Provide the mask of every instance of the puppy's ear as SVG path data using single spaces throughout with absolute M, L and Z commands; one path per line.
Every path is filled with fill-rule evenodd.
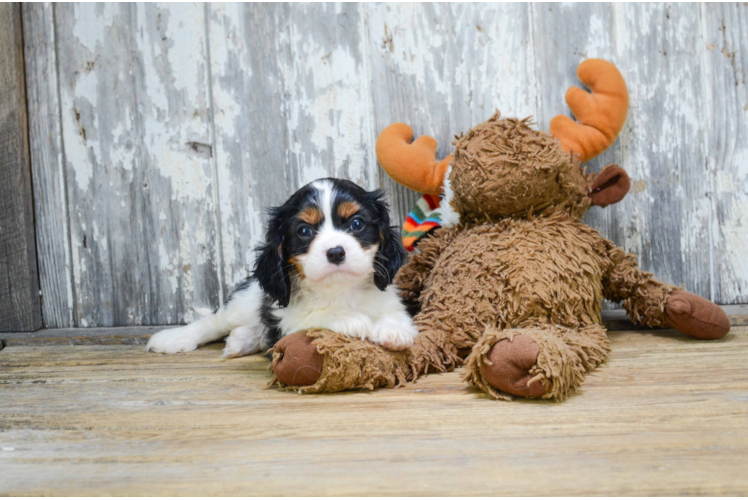
M 285 258 L 283 224 L 284 216 L 282 207 L 271 209 L 266 238 L 266 243 L 257 248 L 259 255 L 256 261 L 253 274 L 257 279 L 262 289 L 282 307 L 286 307 L 290 301 L 291 285 L 290 275 L 291 269 Z
M 377 190 L 372 192 L 368 193 L 371 205 L 374 207 L 378 215 L 380 239 L 380 246 L 375 258 L 375 268 L 374 281 L 377 287 L 383 291 L 391 284 L 397 272 L 404 262 L 407 256 L 406 252 L 401 241 L 399 228 L 390 225 L 389 209 L 387 204 L 384 200 L 385 194 L 385 190 Z

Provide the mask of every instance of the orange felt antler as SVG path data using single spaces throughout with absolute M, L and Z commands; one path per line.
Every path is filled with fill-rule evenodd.
M 434 138 L 424 135 L 419 137 L 411 143 L 413 132 L 411 127 L 403 123 L 395 123 L 384 129 L 379 136 L 376 143 L 376 153 L 379 163 L 395 181 L 411 189 L 427 194 L 441 194 L 443 181 L 451 159 L 451 155 L 437 163 L 436 156 L 437 143 Z
M 610 62 L 600 59 L 587 59 L 578 66 L 577 75 L 581 82 L 591 89 L 592 94 L 576 87 L 570 87 L 566 94 L 566 101 L 579 123 L 566 116 L 558 115 L 551 120 L 550 133 L 559 140 L 564 150 L 578 155 L 582 162 L 588 161 L 603 152 L 613 143 L 623 127 L 627 115 L 629 98 L 625 81 L 616 67 Z

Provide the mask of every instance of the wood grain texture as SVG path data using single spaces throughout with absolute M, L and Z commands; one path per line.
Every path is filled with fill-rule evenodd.
M 261 355 L 220 362 L 220 344 L 182 355 L 146 355 L 140 347 L 117 346 L 63 347 L 8 347 L 0 353 L 0 385 L 3 395 L 0 441 L 0 494 L 23 495 L 486 495 L 746 495 L 748 486 L 744 465 L 748 459 L 748 370 L 743 357 L 748 345 L 748 328 L 740 327 L 723 340 L 708 342 L 648 333 L 620 332 L 611 334 L 612 352 L 608 362 L 588 376 L 582 390 L 562 404 L 532 401 L 496 402 L 463 386 L 460 372 L 428 376 L 401 389 L 305 396 L 263 387 L 268 383 L 267 361 Z
M 713 260 L 715 299 L 720 302 L 748 303 L 748 178 L 748 5 L 743 4 L 703 4 L 702 9 L 702 23 L 705 43 L 704 58 L 705 101 L 708 114 L 705 124 L 707 164 L 711 180 L 710 193 L 713 209 L 710 229 L 714 243 Z
M 371 85 L 375 134 L 393 122 L 404 122 L 413 127 L 415 136 L 430 135 L 439 141 L 437 156 L 441 158 L 449 153 L 453 130 L 450 123 L 450 108 L 451 96 L 449 57 L 451 46 L 448 28 L 451 21 L 448 12 L 450 7 L 446 4 L 373 4 L 365 6 L 367 47 Z M 397 184 L 380 168 L 380 183 L 389 193 L 390 206 L 393 213 L 393 223 L 401 225 L 408 212 L 420 195 Z
M 624 140 L 623 164 L 633 174 L 634 193 L 621 208 L 641 234 L 624 237 L 619 243 L 629 251 L 637 254 L 642 268 L 655 273 L 660 280 L 685 286 L 688 291 L 712 298 L 712 275 L 710 271 L 710 253 L 713 246 L 709 230 L 710 205 L 709 194 L 709 177 L 706 167 L 704 115 L 701 103 L 705 90 L 702 84 L 700 59 L 705 44 L 693 33 L 699 33 L 700 25 L 698 4 L 636 5 L 617 15 L 620 24 L 630 38 L 620 40 L 618 49 L 624 59 L 630 61 L 627 71 L 632 104 L 626 126 L 630 132 Z M 621 214 L 619 224 L 627 219 Z
M 84 6 L 28 6 L 29 89 L 37 201 L 38 233 L 45 320 L 52 326 L 88 326 L 178 323 L 192 319 L 194 307 L 216 307 L 254 265 L 253 248 L 263 239 L 264 209 L 279 204 L 306 181 L 329 175 L 349 178 L 369 188 L 387 188 L 395 223 L 400 224 L 419 195 L 395 184 L 376 163 L 373 149 L 378 132 L 395 120 L 411 124 L 416 135 L 429 134 L 439 140 L 438 157 L 451 153 L 453 137 L 501 110 L 505 116 L 535 116 L 541 129 L 557 114 L 570 114 L 563 99 L 567 86 L 578 85 L 575 68 L 585 57 L 609 57 L 621 70 L 630 88 L 631 108 L 623 133 L 610 150 L 588 165 L 592 172 L 613 161 L 628 169 L 634 183 L 625 201 L 605 209 L 593 208 L 585 220 L 623 248 L 638 255 L 643 270 L 724 304 L 748 302 L 748 274 L 745 255 L 748 200 L 746 165 L 746 9 L 746 5 L 612 4 L 343 4 Z M 43 72 L 54 68 L 56 50 L 59 73 L 45 80 Z
M 253 249 L 264 237 L 265 208 L 282 204 L 299 187 L 318 178 L 333 176 L 347 178 L 371 190 L 378 185 L 368 104 L 368 85 L 363 67 L 362 44 L 359 34 L 360 16 L 357 5 L 227 5 L 208 5 L 212 83 L 216 133 L 224 268 L 226 291 L 248 275 L 254 263 Z
M 19 3 L 2 3 L 0 7 L 0 96 L 0 331 L 33 331 L 42 327 L 34 225 L 33 200 L 29 159 L 29 152 L 21 10 Z
M 527 116 L 535 114 L 535 79 L 528 11 L 527 5 L 515 4 L 468 5 L 464 4 L 367 4 L 367 33 L 370 65 L 374 123 L 377 134 L 390 123 L 405 122 L 413 127 L 415 136 L 430 135 L 438 141 L 437 157 L 442 158 L 451 153 L 454 136 L 489 118 L 498 107 L 506 116 Z M 394 218 L 399 225 L 420 195 L 398 185 L 380 168 L 380 183 L 390 191 Z
M 1 333 L 0 340 L 7 346 L 40 346 L 61 345 L 65 346 L 82 345 L 141 345 L 145 346 L 150 336 L 162 330 L 164 326 L 131 326 L 126 327 L 82 328 L 42 329 L 34 332 L 14 333 Z
M 24 33 L 24 44 L 29 124 L 29 137 L 34 195 L 34 203 L 37 245 L 39 249 L 39 278 L 42 294 L 42 313 L 45 328 L 64 328 L 74 326 L 74 311 L 75 303 L 72 285 L 72 265 L 70 251 L 70 235 L 61 128 L 54 14 L 52 3 L 26 3 L 22 5 Z
M 253 248 L 264 238 L 265 207 L 280 205 L 291 192 L 285 166 L 289 142 L 284 103 L 286 99 L 284 72 L 280 55 L 286 48 L 280 41 L 288 14 L 288 7 L 280 4 L 266 5 L 211 4 L 207 5 L 211 63 L 210 67 L 215 129 L 220 218 L 223 252 L 225 292 L 250 273 L 254 260 Z
M 216 236 L 212 145 L 203 5 L 184 5 L 174 9 L 142 4 L 99 5 L 68 4 L 55 6 L 60 74 L 62 128 L 65 153 L 77 326 L 103 326 L 137 324 L 167 324 L 191 319 L 192 305 L 217 306 L 219 289 L 217 267 L 219 250 Z
M 700 31 L 699 5 L 688 5 L 534 4 L 533 8 L 535 27 L 535 45 L 540 85 L 541 115 L 540 125 L 545 130 L 555 114 L 571 114 L 563 99 L 566 89 L 571 85 L 581 86 L 576 77 L 576 66 L 586 58 L 597 57 L 615 61 L 627 82 L 630 96 L 630 109 L 624 129 L 611 149 L 587 165 L 589 171 L 599 171 L 605 164 L 616 163 L 626 169 L 632 179 L 632 189 L 622 203 L 603 209 L 592 207 L 585 220 L 619 245 L 638 256 L 640 268 L 654 273 L 658 279 L 678 285 L 684 284 L 686 289 L 706 297 L 712 297 L 710 263 L 712 243 L 709 238 L 709 176 L 705 166 L 703 114 L 701 100 L 705 90 L 700 79 L 703 45 L 695 34 Z M 558 53 L 570 55 L 566 58 L 558 57 Z
M 74 345 L 145 345 L 151 335 L 161 330 L 162 326 L 137 326 L 133 327 L 75 328 L 51 329 L 43 329 L 32 332 L 17 332 L 1 333 L 0 340 L 7 346 L 15 347 L 24 346 Z M 609 332 L 643 330 L 664 335 L 680 335 L 675 330 L 654 330 L 632 323 L 628 317 L 626 311 L 620 310 L 606 310 L 602 312 L 602 319 L 605 327 Z M 732 326 L 748 326 L 748 305 L 729 305 L 722 307 L 728 315 Z

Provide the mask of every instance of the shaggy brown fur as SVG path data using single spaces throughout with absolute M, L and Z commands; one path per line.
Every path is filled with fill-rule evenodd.
M 303 386 L 293 385 L 292 381 L 283 379 L 276 367 L 292 349 L 305 349 L 307 344 L 303 340 L 284 346 L 284 350 L 274 349 L 272 365 L 276 375 L 270 384 L 305 393 L 336 392 L 348 389 L 365 389 L 372 390 L 379 387 L 398 387 L 429 371 L 444 371 L 462 363 L 462 359 L 458 357 L 452 344 L 443 332 L 419 334 L 413 347 L 407 350 L 394 352 L 388 351 L 381 346 L 326 330 L 316 329 L 288 336 L 304 335 L 312 339 L 312 344 L 318 353 L 323 356 L 321 374 L 314 384 Z
M 608 345 L 600 314 L 602 297 L 622 301 L 634 320 L 652 326 L 664 325 L 664 302 L 675 288 L 661 283 L 637 268 L 635 260 L 590 228 L 564 212 L 551 212 L 545 215 L 524 219 L 507 218 L 494 223 L 485 223 L 438 230 L 433 236 L 420 244 L 421 252 L 414 256 L 399 273 L 397 283 L 409 299 L 417 296 L 422 310 L 415 318 L 421 332 L 448 331 L 457 349 L 472 348 L 466 380 L 499 398 L 500 392 L 486 384 L 482 369 L 488 349 L 503 338 L 510 339 L 519 333 L 531 337 L 540 347 L 537 365 L 529 371 L 538 376 L 547 389 L 543 397 L 561 399 L 580 383 L 585 372 L 595 367 L 605 359 Z
M 487 215 L 503 217 L 525 217 L 530 213 L 540 213 L 547 210 L 564 210 L 580 218 L 590 205 L 586 180 L 576 158 L 560 149 L 559 142 L 547 134 L 529 128 L 529 119 L 500 119 L 500 113 L 496 112 L 488 121 L 475 127 L 456 140 L 451 173 L 449 180 L 453 191 L 457 194 L 452 207 L 466 219 L 482 219 Z
M 589 325 L 578 330 L 553 325 L 541 324 L 536 326 L 514 329 L 501 330 L 489 328 L 476 344 L 466 362 L 466 371 L 465 380 L 498 399 L 511 399 L 508 394 L 491 385 L 486 379 L 483 367 L 492 363 L 488 358 L 492 347 L 503 339 L 507 339 L 511 342 L 514 336 L 521 335 L 529 337 L 540 347 L 538 356 L 528 372 L 532 377 L 528 384 L 535 380 L 540 381 L 545 389 L 544 398 L 563 399 L 582 382 L 584 373 L 595 368 L 606 359 L 609 349 L 609 344 L 604 328 L 599 325 Z
M 456 227 L 442 228 L 420 242 L 419 249 L 399 272 L 395 280 L 411 310 L 419 310 L 414 319 L 420 331 L 414 347 L 404 352 L 390 352 L 373 344 L 327 332 L 311 332 L 317 351 L 324 355 L 322 374 L 315 384 L 301 389 L 307 392 L 329 392 L 353 388 L 394 387 L 430 370 L 445 371 L 465 363 L 465 380 L 495 398 L 508 399 L 516 395 L 562 400 L 581 384 L 586 373 L 605 361 L 610 346 L 600 317 L 602 298 L 622 303 L 633 321 L 648 326 L 675 326 L 693 335 L 712 339 L 727 334 L 726 316 L 715 304 L 658 281 L 637 267 L 636 259 L 578 220 L 596 199 L 601 206 L 620 200 L 628 188 L 628 178 L 622 169 L 606 170 L 600 175 L 585 175 L 576 158 L 561 149 L 560 143 L 547 134 L 530 128 L 527 120 L 501 119 L 498 114 L 457 139 L 449 181 L 454 194 L 451 204 L 462 218 Z M 676 294 L 682 298 L 677 322 L 668 320 L 667 301 Z M 702 325 L 717 325 L 710 334 L 701 334 Z

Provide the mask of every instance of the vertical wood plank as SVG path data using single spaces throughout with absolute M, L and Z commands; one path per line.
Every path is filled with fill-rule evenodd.
M 0 331 L 34 331 L 42 327 L 34 229 L 33 201 L 29 157 L 21 8 L 20 3 L 5 3 L 0 5 L 0 94 Z
M 634 180 L 632 192 L 615 223 L 623 227 L 629 219 L 639 230 L 639 235 L 634 238 L 625 237 L 622 244 L 639 255 L 641 268 L 654 272 L 657 278 L 679 285 L 704 297 L 711 298 L 710 254 L 713 244 L 709 236 L 710 204 L 709 193 L 710 183 L 706 167 L 703 107 L 705 92 L 700 75 L 702 71 L 701 56 L 705 48 L 700 35 L 701 22 L 699 6 L 695 4 L 616 4 L 616 25 L 624 35 L 617 38 L 617 51 L 628 68 L 627 76 L 632 101 L 624 144 L 624 166 L 630 169 Z
M 296 4 L 292 5 L 209 5 L 211 67 L 217 143 L 217 165 L 220 182 L 222 239 L 224 243 L 224 276 L 228 288 L 247 276 L 254 262 L 253 248 L 263 239 L 264 208 L 282 203 L 299 187 L 318 178 L 332 176 L 346 178 L 370 189 L 377 185 L 373 142 L 369 121 L 368 91 L 361 50 L 359 7 L 354 4 Z
M 23 8 L 23 20 L 25 65 L 26 71 L 30 154 L 33 182 L 39 278 L 42 295 L 42 315 L 46 328 L 67 328 L 73 326 L 74 300 L 71 275 L 70 237 L 63 160 L 63 149 L 60 124 L 56 48 L 53 4 L 47 3 L 24 3 Z
M 288 165 L 289 133 L 286 125 L 288 96 L 285 83 L 284 52 L 288 50 L 288 5 L 279 4 L 208 4 L 210 67 L 216 142 L 216 162 L 218 177 L 220 223 L 222 232 L 225 292 L 250 273 L 254 260 L 253 248 L 263 239 L 264 208 L 283 203 L 291 191 Z
M 369 156 L 375 150 L 370 140 L 370 96 L 363 63 L 360 10 L 359 4 L 299 4 L 291 4 L 289 22 L 290 58 L 287 62 L 288 124 L 290 143 L 290 168 L 295 173 L 294 186 L 301 186 L 318 178 L 329 176 L 345 178 L 367 188 L 373 188 L 378 183 L 375 157 Z
M 714 212 L 711 228 L 714 238 L 714 299 L 719 303 L 748 303 L 748 48 L 748 5 L 739 3 L 702 4 L 702 22 L 705 46 L 704 57 L 705 102 L 709 112 L 704 127 L 707 135 L 706 150 L 711 180 L 711 194 Z
M 448 40 L 451 60 L 450 86 L 452 94 L 452 135 L 462 133 L 487 119 L 498 109 L 503 116 L 524 118 L 537 115 L 536 78 L 529 6 L 520 4 L 462 4 L 453 6 L 451 16 L 454 21 L 451 36 Z
M 132 57 L 129 34 L 130 12 L 125 7 L 66 4 L 55 6 L 55 22 L 59 72 L 61 124 L 65 154 L 64 165 L 68 196 L 74 293 L 76 298 L 74 321 L 76 326 L 104 326 L 133 323 L 147 323 L 147 302 L 143 286 L 148 283 L 144 240 L 142 236 L 143 216 L 136 213 L 138 190 L 134 189 L 131 197 L 128 188 L 134 175 L 138 175 L 141 166 L 135 164 L 134 154 L 139 142 L 132 123 L 136 108 L 130 65 Z M 118 220 L 122 214 L 131 214 L 131 220 Z M 133 316 L 120 313 L 125 307 Z M 129 286 L 118 287 L 120 279 Z
M 506 116 L 525 116 L 535 114 L 534 76 L 528 7 L 520 4 L 461 5 L 440 4 L 366 4 L 367 44 L 373 102 L 374 128 L 377 134 L 390 123 L 401 121 L 413 126 L 415 136 L 427 134 L 437 138 L 439 158 L 451 153 L 454 136 L 487 119 L 499 108 Z M 381 184 L 390 191 L 394 219 L 400 224 L 420 194 L 407 190 L 394 182 L 380 169 Z
M 173 8 L 150 4 L 126 5 L 63 4 L 56 6 L 61 96 L 61 112 L 69 204 L 74 286 L 77 301 L 76 320 L 77 326 L 105 326 L 131 324 L 168 324 L 191 319 L 192 307 L 218 305 L 217 241 L 214 217 L 212 151 L 206 64 L 204 12 L 202 5 L 188 4 Z
M 622 203 L 602 210 L 593 206 L 585 220 L 625 249 L 638 255 L 640 266 L 662 280 L 685 286 L 688 290 L 706 297 L 711 297 L 709 221 L 710 217 L 709 180 L 704 149 L 703 114 L 701 102 L 705 95 L 700 76 L 702 51 L 700 15 L 697 4 L 623 4 L 617 5 L 585 4 L 537 5 L 533 6 L 535 44 L 538 67 L 542 127 L 546 129 L 553 114 L 570 114 L 562 98 L 569 85 L 580 85 L 575 76 L 576 64 L 589 57 L 609 58 L 621 69 L 629 88 L 631 106 L 625 127 L 613 148 L 587 166 L 590 171 L 596 171 L 607 163 L 616 162 L 626 169 L 632 178 L 632 189 Z
M 396 122 L 405 122 L 413 128 L 415 136 L 426 134 L 437 138 L 439 159 L 451 152 L 450 140 L 455 132 L 451 126 L 451 109 L 452 94 L 449 89 L 450 53 L 449 13 L 447 4 L 369 4 L 365 6 L 367 13 L 367 45 L 370 70 L 374 125 L 376 135 L 389 124 Z M 400 226 L 408 212 L 420 195 L 397 184 L 380 167 L 380 184 L 388 191 L 393 222 Z
M 153 301 L 150 316 L 150 324 L 171 324 L 195 319 L 194 309 L 198 307 L 213 308 L 219 306 L 222 289 L 219 273 L 221 253 L 218 227 L 216 177 L 212 157 L 214 149 L 209 84 L 208 46 L 204 5 L 200 3 L 166 4 L 138 4 L 135 10 L 136 52 L 139 56 L 134 80 L 140 113 L 142 141 L 141 157 L 145 172 L 146 190 L 144 199 L 147 235 L 151 240 L 148 254 Z

